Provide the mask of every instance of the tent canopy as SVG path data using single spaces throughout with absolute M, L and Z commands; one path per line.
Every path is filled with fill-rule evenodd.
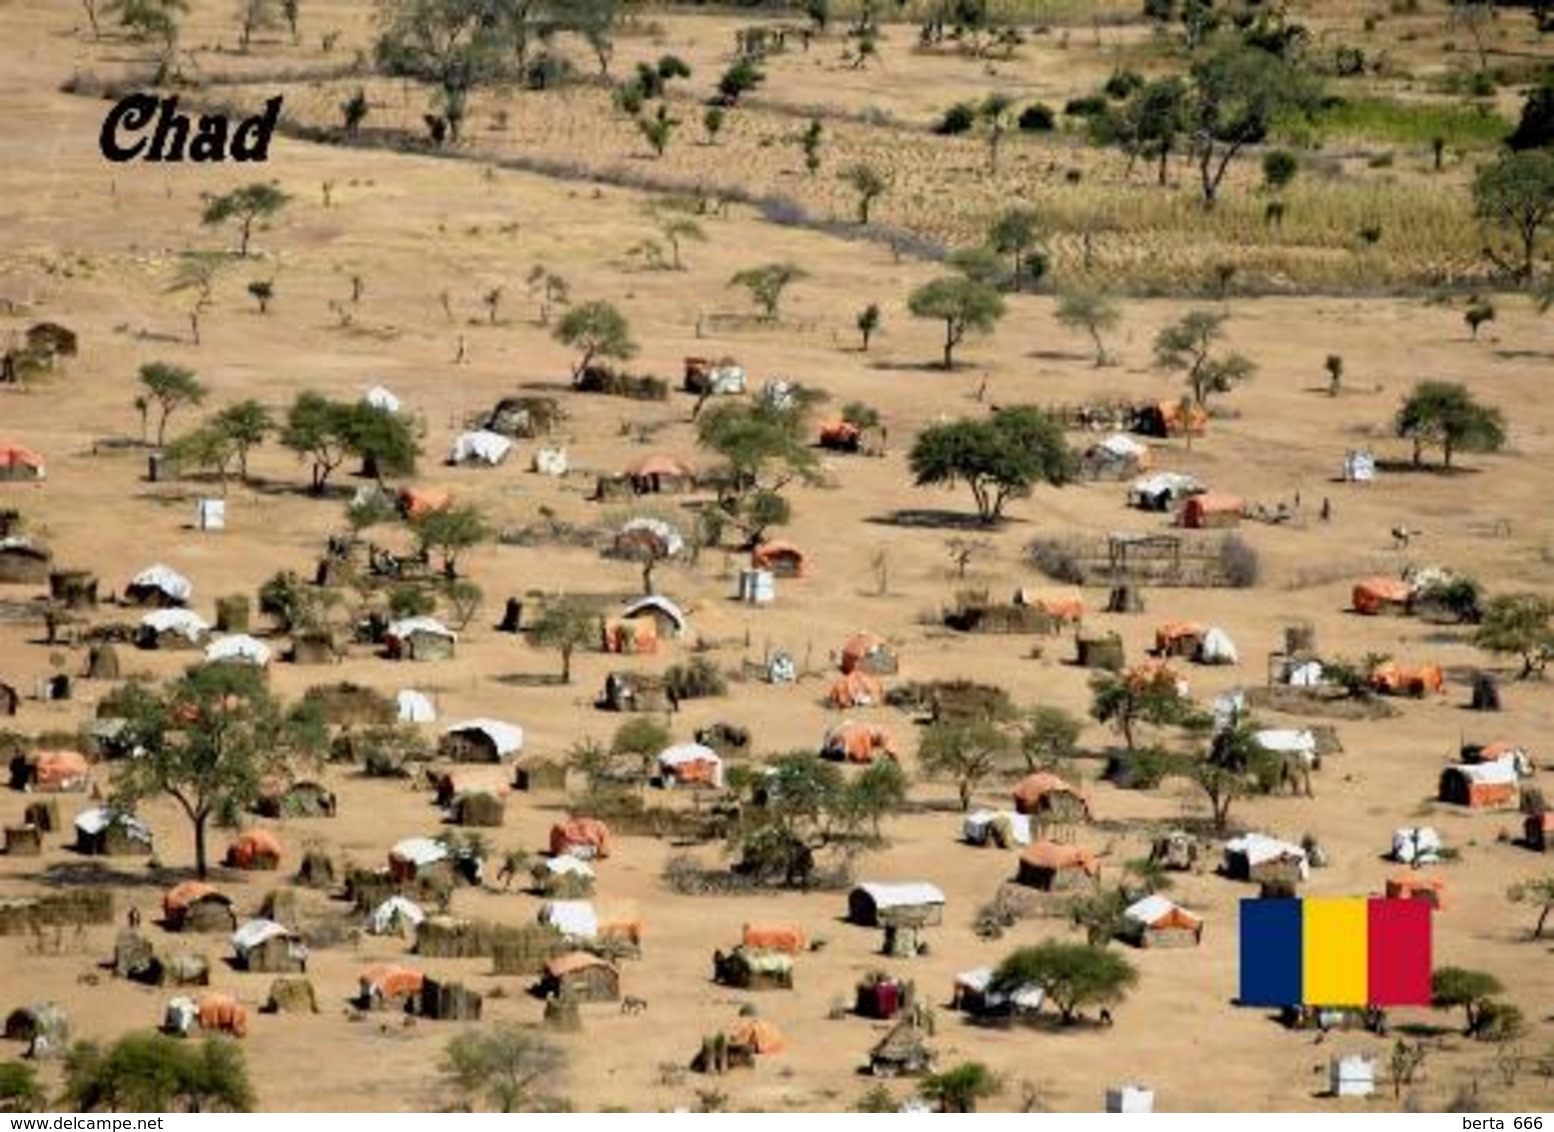
M 493 744 L 499 756 L 503 757 L 522 750 L 524 743 L 524 733 L 521 726 L 487 718 L 477 718 L 452 724 L 445 729 L 445 733 L 450 735 L 473 732 L 483 735 Z

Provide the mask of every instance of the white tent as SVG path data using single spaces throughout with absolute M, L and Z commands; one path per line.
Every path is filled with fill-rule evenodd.
M 667 748 L 658 755 L 657 762 L 661 772 L 669 779 L 676 767 L 686 764 L 706 763 L 712 767 L 712 786 L 720 788 L 724 785 L 724 765 L 721 756 L 711 748 L 697 743 L 682 743 Z
M 556 927 L 566 938 L 578 940 L 591 940 L 597 937 L 599 928 L 598 915 L 592 902 L 584 900 L 551 901 L 542 906 L 538 922 Z
M 1045 992 L 1041 987 L 1031 984 L 1020 987 L 1011 996 L 988 992 L 994 973 L 991 967 L 980 967 L 961 972 L 955 976 L 955 987 L 982 996 L 985 1006 L 995 1009 L 1010 1003 L 1022 1010 L 1035 1011 L 1040 1009 L 1045 999 Z
M 256 918 L 243 923 L 232 935 L 231 942 L 240 959 L 253 949 L 276 937 L 290 938 L 293 933 L 280 923 L 264 918 Z
M 1262 834 L 1253 832 L 1227 841 L 1224 847 L 1226 856 L 1244 856 L 1248 865 L 1252 867 L 1270 861 L 1286 858 L 1293 858 L 1299 861 L 1299 873 L 1302 879 L 1309 877 L 1309 863 L 1306 852 L 1301 846 Z
M 170 1000 L 164 1010 L 163 1029 L 168 1033 L 186 1037 L 194 1028 L 198 1020 L 198 1004 L 194 998 L 183 994 Z
M 417 632 L 443 637 L 456 641 L 458 634 L 436 619 L 428 616 L 421 616 L 403 619 L 390 624 L 386 631 L 386 636 L 404 641 Z
M 671 557 L 678 557 L 685 549 L 684 538 L 674 527 L 664 521 L 652 518 L 641 517 L 629 520 L 622 525 L 617 537 L 629 537 L 638 532 L 648 532 L 663 546 L 665 554 Z
M 1375 1089 L 1375 1069 L 1373 1061 L 1357 1054 L 1331 1058 L 1329 1066 L 1330 1090 L 1335 1097 L 1353 1096 L 1371 1096 Z
M 1030 816 L 1012 811 L 995 812 L 983 808 L 967 814 L 963 820 L 963 838 L 968 844 L 985 845 L 991 841 L 991 829 L 994 823 L 1000 819 L 1006 820 L 1011 830 L 1015 842 L 1021 845 L 1029 845 L 1032 839 Z
M 1324 666 L 1317 660 L 1307 660 L 1293 665 L 1287 670 L 1286 681 L 1291 687 L 1320 687 L 1327 683 Z
M 208 645 L 205 651 L 205 660 L 210 663 L 225 662 L 243 663 L 262 668 L 271 663 L 272 651 L 269 646 L 247 634 L 234 634 L 219 638 Z
M 1240 689 L 1234 689 L 1216 696 L 1212 702 L 1212 712 L 1216 730 L 1225 730 L 1229 728 L 1246 713 L 1246 704 L 1245 693 Z
M 945 904 L 945 894 L 934 885 L 924 882 L 908 882 L 904 883 L 864 883 L 856 886 L 870 896 L 876 909 L 880 911 L 898 907 L 917 907 L 930 904 Z
M 1311 731 L 1303 729 L 1262 729 L 1254 732 L 1253 739 L 1263 750 L 1275 754 L 1297 756 L 1305 766 L 1313 766 L 1317 757 L 1317 740 Z
M 390 852 L 390 858 L 414 865 L 418 870 L 446 859 L 450 856 L 447 845 L 443 842 L 424 837 L 413 837 L 402 840 L 394 845 Z
M 376 906 L 369 915 L 368 930 L 370 934 L 379 935 L 397 934 L 405 928 L 416 928 L 426 919 L 426 914 L 417 904 L 403 896 L 395 894 L 389 897 Z
M 1376 464 L 1374 454 L 1368 450 L 1350 450 L 1345 455 L 1343 463 L 1343 479 L 1347 482 L 1371 482 L 1375 480 Z
M 1202 490 L 1198 481 L 1193 476 L 1174 472 L 1158 472 L 1135 479 L 1130 485 L 1128 491 L 1129 505 L 1148 510 L 1165 510 L 1177 501 Z
M 423 692 L 406 689 L 398 691 L 396 698 L 398 721 L 405 723 L 427 723 L 436 721 L 437 714 L 431 699 Z
M 632 601 L 619 615 L 624 619 L 629 619 L 645 612 L 655 610 L 664 614 L 673 624 L 675 637 L 683 636 L 688 627 L 688 621 L 684 613 L 677 604 L 670 599 L 659 595 L 650 595 Z
M 737 364 L 730 362 L 712 365 L 706 373 L 706 386 L 711 395 L 720 396 L 737 395 L 745 392 L 747 383 L 745 371 Z
M 513 447 L 513 441 L 498 433 L 487 430 L 476 430 L 461 434 L 455 441 L 450 451 L 448 462 L 453 464 L 478 463 L 492 466 L 502 463 Z
M 1221 627 L 1210 627 L 1203 636 L 1198 647 L 1196 658 L 1200 663 L 1234 665 L 1239 663 L 1239 653 L 1232 639 Z
M 76 829 L 90 836 L 94 836 L 101 833 L 116 823 L 121 824 L 132 839 L 148 845 L 152 843 L 152 834 L 148 826 L 134 817 L 107 807 L 96 807 L 80 812 L 73 821 Z
M 1401 864 L 1431 864 L 1439 862 L 1443 843 L 1439 833 L 1432 827 L 1399 828 L 1393 832 L 1391 856 Z
M 362 396 L 362 402 L 375 409 L 389 413 L 400 413 L 402 405 L 400 399 L 383 385 L 375 385 Z
M 520 726 L 492 719 L 479 718 L 457 722 L 447 727 L 444 732 L 450 735 L 468 732 L 478 732 L 491 741 L 500 759 L 522 750 L 524 743 L 524 732 Z
M 549 446 L 535 449 L 531 465 L 532 470 L 539 474 L 558 477 L 567 475 L 570 466 L 567 452 L 564 448 Z
M 186 577 L 164 565 L 156 564 L 142 571 L 133 577 L 130 584 L 132 588 L 149 589 L 158 590 L 174 601 L 187 602 L 192 596 L 193 590 L 192 585 Z
M 1106 1089 L 1106 1112 L 1110 1114 L 1144 1114 L 1153 1113 L 1155 1097 L 1153 1090 L 1138 1084 L 1126 1084 L 1121 1086 Z
M 196 614 L 186 609 L 159 609 L 151 612 L 143 616 L 140 623 L 143 628 L 159 635 L 163 633 L 172 632 L 183 636 L 190 641 L 197 641 L 209 631 L 210 625 Z
M 1509 758 L 1480 764 L 1461 765 L 1455 768 L 1472 784 L 1487 785 L 1495 785 L 1516 784 L 1519 779 L 1519 767 L 1514 759 Z
M 574 875 L 586 879 L 592 879 L 596 877 L 595 870 L 586 862 L 570 855 L 542 859 L 541 866 L 544 871 L 554 876 Z

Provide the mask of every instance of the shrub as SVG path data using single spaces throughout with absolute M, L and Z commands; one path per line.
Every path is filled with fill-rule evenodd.
M 727 681 L 722 672 L 711 662 L 703 657 L 695 657 L 685 664 L 672 666 L 666 674 L 666 686 L 670 694 L 679 700 L 725 695 L 727 691 Z
M 947 136 L 968 133 L 976 124 L 977 114 L 975 106 L 970 103 L 962 102 L 955 104 L 948 108 L 935 128 L 936 133 Z
M 1227 585 L 1236 588 L 1249 588 L 1256 585 L 1260 574 L 1260 558 L 1257 550 L 1240 537 L 1233 535 L 1226 538 L 1219 548 L 1219 565 Z
M 1055 127 L 1055 114 L 1049 106 L 1038 102 L 1026 107 L 1019 116 L 1017 123 L 1019 129 L 1024 132 L 1051 132 Z
M 1120 101 L 1126 99 L 1144 85 L 1144 79 L 1139 73 L 1130 69 L 1123 68 L 1114 71 L 1103 86 L 1103 91 L 1108 98 Z
M 1073 117 L 1089 118 L 1104 115 L 1108 110 L 1106 99 L 1098 95 L 1092 95 L 1069 100 L 1064 107 L 1064 114 Z

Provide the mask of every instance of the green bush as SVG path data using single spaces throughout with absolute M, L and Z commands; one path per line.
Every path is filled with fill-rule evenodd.
M 1053 131 L 1056 121 L 1054 111 L 1046 104 L 1038 102 L 1026 107 L 1021 113 L 1017 121 L 1018 128 L 1022 131 L 1036 133 Z
M 971 131 L 975 124 L 977 116 L 976 107 L 970 103 L 962 102 L 955 104 L 948 108 L 935 128 L 937 134 L 948 136 L 963 134 Z

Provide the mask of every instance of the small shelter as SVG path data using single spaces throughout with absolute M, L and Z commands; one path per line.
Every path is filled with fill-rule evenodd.
M 1554 811 L 1545 811 L 1527 815 L 1524 822 L 1524 839 L 1528 848 L 1540 852 L 1548 852 L 1554 849 Z
M 543 905 L 538 916 L 539 923 L 553 927 L 567 939 L 577 941 L 610 940 L 639 947 L 645 930 L 645 922 L 630 903 L 600 909 L 589 900 L 554 900 Z
M 482 429 L 464 432 L 457 437 L 451 446 L 447 460 L 449 465 L 484 466 L 489 467 L 498 465 L 504 461 L 514 446 L 513 440 L 496 432 Z
M 1441 693 L 1444 689 L 1444 674 L 1441 668 L 1435 664 L 1407 665 L 1388 660 L 1373 668 L 1370 677 L 1371 687 L 1382 694 L 1417 697 L 1421 697 L 1428 693 Z
M 962 823 L 962 837 L 967 844 L 978 846 L 992 845 L 1006 849 L 1017 845 L 1024 846 L 1032 842 L 1031 819 L 1027 814 L 1012 811 L 996 812 L 984 809 L 978 809 L 966 814 Z
M 79 346 L 77 333 L 60 324 L 49 320 L 31 325 L 25 333 L 24 340 L 29 350 L 69 357 L 77 356 Z
M 176 571 L 162 564 L 156 564 L 135 575 L 125 590 L 126 599 L 133 604 L 143 606 L 173 607 L 185 605 L 193 597 L 193 588 L 188 579 Z
M 26 538 L 12 536 L 0 539 L 0 584 L 39 585 L 47 583 L 51 572 L 52 552 L 47 548 Z
M 681 493 L 695 490 L 696 484 L 695 468 L 690 464 L 677 458 L 662 454 L 651 454 L 633 462 L 624 471 L 636 495 Z
M 1397 828 L 1392 836 L 1391 858 L 1397 862 L 1416 866 L 1439 863 L 1443 844 L 1440 834 L 1432 827 Z
M 1105 1096 L 1105 1111 L 1110 1114 L 1149 1114 L 1154 1112 L 1155 1096 L 1154 1090 L 1138 1084 L 1125 1084 L 1120 1086 L 1107 1088 Z
M 372 965 L 358 975 L 358 1004 L 365 1009 L 403 1009 L 420 997 L 426 977 L 421 971 L 391 963 Z
M 621 671 L 608 674 L 598 703 L 602 709 L 621 712 L 669 712 L 672 707 L 668 694 L 667 682 L 663 677 L 634 671 Z
M 720 950 L 714 953 L 714 981 L 721 985 L 747 990 L 792 989 L 794 962 L 792 954 L 784 951 L 770 951 L 753 948 L 740 944 L 727 953 Z
M 402 402 L 394 393 L 379 383 L 371 387 L 361 396 L 361 401 L 368 406 L 379 411 L 391 414 L 396 414 L 402 411 Z
M 246 1006 L 229 993 L 208 993 L 200 997 L 196 1005 L 196 1021 L 200 1030 L 212 1032 L 226 1033 L 238 1038 L 246 1037 L 248 1027 L 249 1013 Z
M 367 919 L 367 931 L 374 935 L 413 935 L 414 931 L 426 918 L 426 914 L 420 906 L 402 895 L 395 894 L 386 898 L 371 910 Z
M 1195 662 L 1208 665 L 1235 665 L 1239 663 L 1239 652 L 1233 640 L 1225 630 L 1216 626 L 1211 626 L 1204 632 L 1192 657 Z
M 547 962 L 538 990 L 545 996 L 567 997 L 579 1002 L 615 1002 L 621 998 L 619 970 L 607 960 L 585 951 L 575 951 L 554 957 Z
M 277 819 L 293 817 L 335 817 L 338 807 L 337 794 L 316 780 L 290 780 L 280 779 L 266 784 L 263 792 L 255 807 L 256 812 L 262 816 Z
M 615 618 L 601 621 L 601 650 L 607 654 L 630 655 L 653 655 L 658 652 L 659 636 L 656 622 L 650 619 L 626 621 Z
M 419 691 L 406 689 L 397 691 L 395 701 L 397 721 L 401 723 L 429 723 L 436 721 L 437 713 L 430 697 Z
M 1376 461 L 1373 451 L 1363 450 L 1350 450 L 1345 453 L 1342 466 L 1342 477 L 1345 482 L 1372 483 L 1376 476 Z
M 1142 510 L 1162 512 L 1171 510 L 1184 500 L 1207 490 L 1195 477 L 1181 473 L 1171 472 L 1158 472 L 1135 479 L 1130 484 L 1128 490 L 1128 505 Z
M 1353 585 L 1351 593 L 1351 604 L 1354 611 L 1361 614 L 1374 615 L 1387 613 L 1398 614 L 1408 613 L 1414 590 L 1410 584 L 1399 579 L 1378 576 L 1362 579 Z
M 7 442 L 0 442 L 0 481 L 40 481 L 46 478 L 45 460 L 41 454 L 16 444 Z
M 1015 605 L 1034 609 L 1059 625 L 1081 623 L 1085 614 L 1085 606 L 1082 593 L 1076 588 L 1064 589 L 1021 587 L 1014 594 L 1013 601 Z
M 413 837 L 400 840 L 391 848 L 388 858 L 390 873 L 395 880 L 401 883 L 439 872 L 451 872 L 451 854 L 448 846 L 445 842 L 424 837 Z
M 581 900 L 593 895 L 597 873 L 587 863 L 571 856 L 562 856 L 541 859 L 531 869 L 535 890 L 543 896 L 559 900 Z
M 862 448 L 863 431 L 855 424 L 842 420 L 826 421 L 820 424 L 818 442 L 820 447 L 829 451 L 852 453 L 858 452 Z
M 689 627 L 688 619 L 679 606 L 669 598 L 658 595 L 649 595 L 631 602 L 619 615 L 619 620 L 639 624 L 650 624 L 657 639 L 679 639 L 685 635 Z
M 1151 894 L 1129 905 L 1123 912 L 1123 921 L 1118 930 L 1118 937 L 1138 947 L 1163 947 L 1196 946 L 1202 941 L 1203 920 L 1160 894 Z
M 783 952 L 793 956 L 807 949 L 808 941 L 805 932 L 796 924 L 769 922 L 746 922 L 742 929 L 742 943 L 744 947 L 756 950 Z
M 504 825 L 507 791 L 487 788 L 462 791 L 454 798 L 449 809 L 450 820 L 455 824 L 467 827 L 496 828 Z
M 1489 744 L 1463 744 L 1460 753 L 1460 761 L 1468 765 L 1509 761 L 1516 769 L 1519 777 L 1530 777 L 1533 773 L 1533 763 L 1525 748 L 1511 743 L 1498 742 Z
M 895 761 L 898 756 L 891 733 L 884 728 L 876 725 L 847 721 L 828 731 L 823 741 L 821 751 L 823 757 L 860 765 L 870 764 L 882 757 Z
M 603 859 L 609 857 L 611 849 L 611 836 L 609 828 L 604 822 L 594 818 L 572 817 L 553 825 L 549 834 L 549 847 L 553 856 L 571 856 L 581 860 Z
M 43 1054 L 64 1050 L 70 1041 L 70 1024 L 66 1011 L 56 1003 L 49 1001 L 29 1004 L 12 1010 L 6 1017 L 4 1025 L 4 1036 L 7 1040 L 27 1042 L 29 1056 L 37 1057 Z
M 233 931 L 231 939 L 238 967 L 249 972 L 288 973 L 305 971 L 307 950 L 305 946 L 292 930 L 270 919 L 257 918 L 246 922 Z
M 659 781 L 665 786 L 702 786 L 721 789 L 724 784 L 724 763 L 722 757 L 710 747 L 697 743 L 681 743 L 667 748 L 657 756 Z
M 250 871 L 272 871 L 279 868 L 282 855 L 282 847 L 277 837 L 268 830 L 254 829 L 242 832 L 228 849 L 225 860 L 228 867 Z
M 1438 877 L 1422 875 L 1410 872 L 1388 877 L 1385 884 L 1385 896 L 1389 899 L 1416 899 L 1425 901 L 1438 910 L 1445 906 L 1445 882 Z
M 176 885 L 165 893 L 163 899 L 163 922 L 168 931 L 209 932 L 232 932 L 238 927 L 232 899 L 205 882 L 191 880 Z
M 419 661 L 449 659 L 454 655 L 458 634 L 433 617 L 424 616 L 403 619 L 391 623 L 387 628 L 384 639 L 387 655 L 392 659 L 405 659 Z
M 855 984 L 854 1011 L 859 1016 L 881 1021 L 891 1021 L 903 1010 L 911 1007 L 915 992 L 914 984 L 877 970 L 868 973 Z
M 152 853 L 153 841 L 149 827 L 131 815 L 103 807 L 97 807 L 84 811 L 75 818 L 76 849 L 80 854 L 96 856 L 145 855 Z
M 897 1023 L 869 1053 L 869 1071 L 872 1076 L 889 1078 L 901 1075 L 919 1075 L 927 1072 L 931 1066 L 934 1055 L 926 1043 L 924 1031 L 909 1018 Z
M 883 927 L 897 925 L 913 927 L 934 926 L 942 923 L 945 900 L 944 892 L 933 884 L 922 882 L 892 883 L 869 882 L 858 885 L 850 891 L 848 899 L 848 918 L 857 925 L 869 927 Z
M 29 792 L 46 793 L 85 792 L 91 781 L 90 765 L 85 755 L 74 751 L 40 751 L 14 758 L 11 765 L 11 788 Z
M 183 649 L 199 647 L 209 630 L 209 625 L 203 618 L 189 610 L 181 608 L 167 608 L 155 610 L 143 616 L 137 633 L 137 644 L 144 649 Z
M 840 676 L 832 685 L 828 697 L 832 706 L 843 709 L 880 706 L 884 704 L 884 687 L 877 678 L 864 672 L 856 670 Z
M 895 675 L 899 668 L 899 659 L 896 653 L 884 639 L 872 633 L 862 632 L 854 635 L 845 642 L 840 655 L 840 669 L 845 674 L 860 672 L 876 676 Z
M 1369 1097 L 1375 1092 L 1376 1079 L 1375 1066 L 1372 1060 L 1359 1055 L 1348 1055 L 1331 1058 L 1329 1062 L 1329 1084 L 1332 1095 L 1336 1097 Z
M 205 659 L 207 663 L 228 663 L 243 664 L 262 669 L 269 665 L 273 655 L 271 647 L 247 634 L 233 634 L 213 640 L 205 649 Z
M 740 1051 L 758 1055 L 772 1055 L 780 1053 L 787 1048 L 787 1040 L 778 1027 L 770 1020 L 758 1017 L 741 1018 L 727 1031 L 726 1038 L 731 1054 L 737 1056 Z
M 1253 742 L 1264 751 L 1298 763 L 1306 767 L 1313 767 L 1318 763 L 1319 747 L 1315 734 L 1310 729 L 1260 729 L 1252 733 Z
M 754 549 L 751 556 L 751 568 L 758 571 L 766 571 L 776 578 L 802 578 L 808 574 L 807 556 L 804 551 L 794 544 L 784 540 L 774 540 L 762 544 Z
M 476 718 L 455 723 L 447 727 L 439 744 L 439 754 L 456 762 L 477 763 L 499 763 L 508 761 L 523 750 L 524 732 L 520 726 L 488 718 Z
M 1248 881 L 1255 883 L 1295 884 L 1307 879 L 1309 875 L 1309 863 L 1306 851 L 1300 846 L 1258 833 L 1253 832 L 1227 841 L 1224 846 L 1224 872 L 1232 879 Z
M 1100 868 L 1093 852 L 1080 846 L 1055 843 L 1050 841 L 1037 841 L 1030 845 L 1021 855 L 1016 879 L 1018 883 L 1044 891 L 1060 891 L 1082 886 L 1099 879 Z
M 1181 526 L 1192 529 L 1218 529 L 1238 526 L 1245 510 L 1245 502 L 1241 498 L 1229 495 L 1205 493 L 1189 498 L 1182 508 Z
M 553 397 L 526 396 L 504 398 L 497 402 L 484 426 L 486 430 L 517 438 L 532 438 L 547 433 L 559 423 L 563 416 L 559 402 Z
M 686 551 L 685 537 L 669 523 L 650 517 L 638 517 L 626 521 L 617 531 L 612 544 L 612 551 L 616 557 L 631 559 L 664 558 L 677 558 Z
M 1039 822 L 1086 822 L 1092 817 L 1088 801 L 1081 792 L 1054 773 L 1039 771 L 1024 777 L 1011 791 L 1016 813 L 1031 816 Z
M 685 357 L 684 362 L 683 385 L 685 392 L 698 396 L 726 396 L 743 394 L 746 390 L 747 382 L 745 371 L 734 359 L 726 357 L 716 360 L 700 357 Z
M 1079 466 L 1081 475 L 1090 480 L 1119 480 L 1142 473 L 1149 468 L 1151 460 L 1148 446 L 1125 434 L 1115 433 L 1087 447 L 1080 456 Z
M 1206 631 L 1202 625 L 1193 622 L 1181 621 L 1171 621 L 1157 627 L 1155 633 L 1155 652 L 1162 657 L 1191 657 L 1196 654 Z
M 430 514 L 447 509 L 451 506 L 452 497 L 449 492 L 437 489 L 405 487 L 400 489 L 395 498 L 395 506 L 401 516 L 406 519 L 418 519 Z
M 1449 767 L 1441 774 L 1439 786 L 1440 801 L 1474 808 L 1489 808 L 1516 805 L 1519 797 L 1518 773 L 1515 765 L 1508 760 L 1474 765 L 1460 765 Z
M 1207 430 L 1208 416 L 1206 409 L 1200 405 L 1169 400 L 1165 400 L 1137 406 L 1133 412 L 1132 431 L 1145 435 L 1163 438 L 1187 435 L 1203 435 Z
M 993 989 L 994 970 L 989 967 L 980 967 L 958 973 L 955 977 L 952 992 L 952 1006 L 976 1017 L 1005 1017 L 1022 1014 L 1033 1014 L 1040 1010 L 1045 1000 L 1045 991 L 1035 984 L 1027 984 L 1010 993 Z

